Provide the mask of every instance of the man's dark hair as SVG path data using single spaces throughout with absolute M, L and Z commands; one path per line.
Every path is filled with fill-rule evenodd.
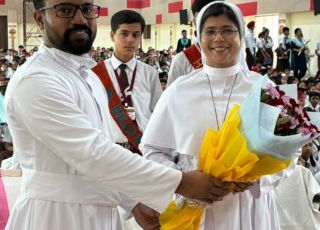
M 127 24 L 140 23 L 141 27 L 141 33 L 143 33 L 145 28 L 145 21 L 143 17 L 138 13 L 136 11 L 130 10 L 121 10 L 114 14 L 111 19 L 111 26 L 112 32 L 116 32 L 116 31 L 120 26 L 122 24 Z
M 185 33 L 183 32 L 187 33 L 187 30 L 184 29 L 180 32 L 183 33 Z
M 287 31 L 289 32 L 289 28 L 287 27 L 283 27 L 282 30 L 283 33 Z
M 200 12 L 203 7 L 212 2 L 214 2 L 214 0 L 195 0 L 193 4 L 192 5 L 191 9 L 193 14 L 194 17 L 195 15 L 195 14 Z
M 44 7 L 45 3 L 44 4 L 45 0 L 33 0 L 34 6 L 36 10 L 38 10 L 43 7 Z

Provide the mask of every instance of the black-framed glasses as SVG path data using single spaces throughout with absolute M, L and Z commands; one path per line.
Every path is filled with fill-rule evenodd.
M 90 4 L 78 5 L 71 4 L 65 3 L 55 5 L 51 6 L 46 6 L 39 9 L 39 11 L 41 11 L 53 8 L 55 9 L 56 16 L 60 18 L 73 18 L 78 10 L 79 8 L 84 18 L 89 19 L 94 19 L 99 17 L 100 13 L 100 6 Z

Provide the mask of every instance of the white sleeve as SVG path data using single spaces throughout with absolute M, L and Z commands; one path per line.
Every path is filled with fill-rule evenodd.
M 162 147 L 157 147 L 150 145 L 141 143 L 139 146 L 140 149 L 146 159 L 154 161 L 171 168 L 177 169 L 178 170 L 177 166 L 174 161 L 174 158 L 173 149 Z
M 183 61 L 188 59 L 186 57 L 183 51 L 174 57 L 171 64 L 168 75 L 167 86 L 168 86 L 174 82 L 175 80 L 181 76 L 188 74 L 190 72 L 188 72 L 190 68 L 187 63 Z M 189 64 L 190 66 L 192 65 L 190 64 Z
M 157 71 L 154 71 L 154 73 L 152 77 L 151 76 L 150 87 L 150 91 L 151 97 L 150 104 L 149 108 L 152 113 L 162 93 L 161 83 L 160 82 L 159 75 Z
M 56 78 L 43 75 L 38 77 L 32 77 L 24 78 L 16 88 L 12 96 L 6 99 L 6 112 L 13 124 L 17 123 L 24 126 L 27 132 L 48 148 L 69 165 L 80 173 L 93 179 L 104 183 L 108 189 L 120 192 L 130 199 L 139 201 L 156 210 L 161 212 L 165 209 L 181 180 L 182 173 L 145 159 L 129 151 L 114 143 L 104 135 L 102 131 L 92 126 L 91 119 L 80 108 L 76 99 L 72 94 L 64 82 L 58 81 Z M 90 103 L 91 98 L 85 103 Z
M 279 43 L 279 47 L 282 47 L 280 46 L 284 44 L 284 37 L 283 36 L 279 36 L 278 43 Z
M 119 208 L 119 212 L 121 216 L 124 220 L 127 220 L 133 217 L 132 211 L 135 206 L 140 202 L 132 200 L 131 199 L 127 197 L 120 193 L 121 199 L 120 203 L 118 207 Z

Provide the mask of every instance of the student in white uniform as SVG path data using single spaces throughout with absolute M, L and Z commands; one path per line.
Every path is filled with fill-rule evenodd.
M 130 137 L 130 129 L 123 128 L 124 123 L 120 122 L 117 116 L 113 116 L 111 126 L 113 131 L 111 135 L 114 141 L 120 145 L 134 152 L 139 153 L 138 146 L 140 142 L 143 130 L 144 130 L 157 102 L 161 95 L 162 90 L 158 73 L 154 68 L 136 59 L 135 54 L 139 47 L 145 26 L 145 21 L 140 14 L 132 10 L 122 10 L 111 16 L 111 30 L 110 37 L 114 44 L 114 52 L 111 58 L 104 61 L 92 69 L 104 82 L 105 78 L 109 78 L 119 100 L 118 101 L 118 106 L 124 106 L 128 113 L 129 119 L 134 120 L 130 124 L 132 128 L 140 131 L 140 138 L 134 147 L 135 138 Z M 125 228 L 131 230 L 137 228 L 135 222 L 131 220 L 124 223 Z M 122 215 L 125 220 L 131 217 L 127 215 Z M 121 71 L 125 70 L 126 75 L 122 76 Z M 109 104 L 113 99 L 115 97 L 110 97 Z M 137 204 L 133 202 L 131 209 Z M 108 85 L 105 90 L 108 92 Z M 122 65 L 125 68 L 122 70 Z M 123 80 L 128 83 L 123 83 Z
M 42 32 L 43 42 L 40 48 L 16 73 L 14 78 L 10 80 L 5 99 L 5 112 L 14 143 L 15 153 L 23 172 L 21 193 L 17 200 L 6 228 L 8 230 L 52 229 L 85 230 L 120 230 L 117 205 L 126 208 L 128 198 L 143 203 L 159 212 L 163 211 L 172 197 L 175 191 L 190 197 L 194 197 L 212 202 L 216 197 L 212 195 L 214 179 L 196 171 L 184 174 L 146 160 L 116 144 L 112 138 L 111 116 L 107 106 L 108 100 L 100 80 L 90 69 L 96 64 L 88 55 L 95 37 L 97 25 L 96 21 L 100 8 L 90 0 L 34 0 L 35 10 L 34 17 Z M 144 210 L 138 204 L 132 211 L 143 228 L 151 224 Z
M 158 72 L 150 66 L 136 59 L 135 54 L 139 47 L 145 26 L 145 21 L 139 13 L 131 10 L 123 10 L 114 14 L 111 19 L 111 30 L 110 37 L 114 44 L 114 53 L 111 58 L 98 65 L 103 65 L 96 73 L 101 79 L 103 71 L 107 71 L 107 75 L 111 80 L 114 88 L 123 106 L 126 104 L 130 107 L 129 111 L 132 115 L 132 119 L 137 123 L 134 124 L 142 133 L 145 128 L 157 102 L 161 95 L 162 91 Z M 119 122 L 116 121 L 111 123 L 113 132 L 112 136 L 115 141 L 123 146 L 128 143 L 128 139 L 123 130 L 119 126 Z M 127 84 L 123 87 L 121 72 L 122 65 L 126 74 L 124 77 L 127 78 Z M 133 145 L 132 150 L 134 151 Z
M 205 133 L 208 128 L 219 130 L 223 123 L 229 110 L 236 104 L 241 104 L 249 92 L 251 87 L 262 75 L 249 71 L 242 55 L 241 48 L 243 44 L 244 32 L 243 17 L 239 8 L 234 4 L 224 1 L 215 1 L 202 9 L 197 18 L 197 27 L 203 58 L 204 67 L 176 80 L 162 95 L 149 122 L 142 139 L 141 149 L 146 158 L 183 171 L 187 171 L 196 167 L 198 155 Z M 208 230 L 277 230 L 279 227 L 274 199 L 274 194 L 272 190 L 285 171 L 275 176 L 262 177 L 260 181 L 251 185 L 244 183 L 238 184 L 240 192 L 225 194 L 219 197 L 212 207 L 206 209 L 201 229 Z

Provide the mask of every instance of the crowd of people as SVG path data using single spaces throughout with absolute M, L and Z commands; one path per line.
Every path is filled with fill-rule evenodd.
M 293 38 L 289 37 L 290 30 L 287 26 L 281 27 L 282 33 L 279 37 L 278 47 L 275 47 L 273 40 L 269 33 L 269 29 L 264 27 L 262 31 L 255 38 L 254 31 L 256 22 L 252 21 L 247 24 L 247 31 L 245 36 L 246 54 L 246 60 L 250 70 L 257 70 L 266 69 L 276 65 L 276 70 L 280 73 L 284 73 L 288 69 L 293 71 L 292 76 L 297 78 L 300 80 L 310 77 L 310 72 L 306 75 L 307 71 L 309 70 L 308 66 L 310 62 L 310 58 L 314 56 L 319 56 L 319 48 L 320 42 L 318 43 L 315 52 L 311 51 L 307 44 L 311 41 L 303 37 L 302 28 L 295 28 Z M 319 57 L 318 60 L 318 69 L 316 75 L 319 75 Z
M 277 49 L 266 27 L 255 39 L 254 32 L 255 22 L 249 22 L 245 27 L 240 9 L 235 5 L 226 1 L 196 0 L 191 7 L 198 33 L 197 41 L 193 44 L 186 37 L 186 31 L 182 31 L 183 36 L 178 43 L 178 47 L 159 50 L 150 47 L 145 51 L 139 47 L 146 22 L 139 13 L 131 10 L 122 10 L 112 15 L 110 39 L 115 43 L 113 47 L 92 47 L 96 32 L 96 19 L 99 15 L 99 7 L 85 1 L 68 0 L 66 4 L 54 0 L 47 6 L 46 1 L 35 0 L 35 19 L 43 34 L 43 44 L 28 51 L 21 45 L 17 51 L 11 49 L 3 52 L 0 62 L 1 104 L 0 116 L 2 137 L 1 168 L 23 168 L 23 186 L 18 200 L 10 218 L 7 229 L 25 229 L 26 225 L 33 229 L 58 229 L 62 224 L 64 229 L 120 229 L 120 222 L 116 205 L 121 207 L 121 215 L 125 220 L 133 215 L 137 223 L 145 229 L 159 229 L 159 212 L 163 211 L 174 193 L 215 204 L 206 209 L 203 221 L 203 229 L 280 229 L 273 190 L 289 169 L 275 175 L 275 180 L 245 183 L 234 182 L 228 183 L 196 171 L 195 164 L 204 132 L 210 127 L 219 131 L 231 106 L 243 102 L 253 84 L 263 75 L 278 85 L 297 84 L 299 104 L 307 111 L 320 113 L 320 62 L 316 75 L 306 77 L 309 50 L 300 28 L 295 28 L 295 38 L 289 39 L 289 27 L 283 27 Z M 320 141 L 316 140 L 302 147 L 301 156 L 293 161 L 308 169 L 320 185 Z M 77 195 L 81 186 L 86 186 L 82 195 Z M 320 60 L 320 43 L 315 53 Z M 75 181 L 79 188 L 70 186 L 70 180 Z M 128 229 L 134 229 L 134 223 L 128 223 Z M 55 190 L 54 187 L 64 187 L 65 191 Z M 36 190 L 38 185 L 43 187 L 42 193 Z M 241 51 L 245 47 L 246 59 Z M 15 142 L 12 146 L 11 133 Z M 230 194 L 230 185 L 234 190 Z M 55 209 L 59 212 L 47 211 Z M 310 226 L 316 229 L 320 226 Z

